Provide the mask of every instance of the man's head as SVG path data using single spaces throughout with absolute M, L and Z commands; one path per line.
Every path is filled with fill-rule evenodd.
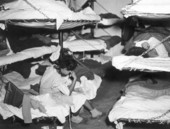
M 142 47 L 133 47 L 129 49 L 125 54 L 125 55 L 132 56 L 130 55 L 138 56 L 142 55 L 147 49 L 146 49 Z M 144 55 L 142 56 L 146 58 L 151 57 L 157 57 L 158 55 L 158 54 L 154 48 L 153 50 L 151 50 L 147 53 Z
M 147 50 L 141 47 L 133 47 L 129 49 L 125 54 L 125 55 L 132 56 L 130 55 L 138 56 L 142 54 Z
M 71 55 L 64 55 L 60 57 L 57 63 L 58 67 L 59 66 L 61 74 L 63 75 L 67 75 L 77 67 L 77 63 Z

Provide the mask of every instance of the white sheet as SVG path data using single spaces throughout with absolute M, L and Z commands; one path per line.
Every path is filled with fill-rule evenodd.
M 81 39 L 83 40 L 79 40 L 65 41 L 63 44 L 64 48 L 68 48 L 73 52 L 77 52 L 92 51 L 97 51 L 106 50 L 106 42 L 105 44 L 104 40 L 98 39 Z
M 90 100 L 95 98 L 96 97 L 98 88 L 99 88 L 102 81 L 101 77 L 97 76 L 99 75 L 94 75 L 94 79 L 93 80 L 89 80 L 84 76 L 83 76 L 80 78 L 81 82 L 82 83 L 76 82 L 75 89 L 75 91 L 73 92 L 71 96 L 73 97 L 73 104 L 75 105 L 71 106 L 71 110 L 74 112 L 77 112 L 84 104 L 86 100 Z
M 157 57 L 153 58 L 144 58 L 140 56 L 131 56 L 119 55 L 121 56 L 116 56 L 112 58 L 112 65 L 116 68 L 120 70 L 126 69 L 135 70 L 139 70 L 144 71 L 142 70 L 157 71 L 163 71 L 170 72 L 170 60 L 169 56 L 168 58 L 161 58 Z
M 160 77 L 162 78 L 157 77 L 159 78 L 153 78 L 156 79 L 157 83 L 151 83 L 150 81 L 146 80 L 134 81 L 128 82 L 125 86 L 125 88 L 124 95 L 120 97 L 120 98 L 113 106 L 109 113 L 108 117 L 111 122 L 113 122 L 121 129 L 121 123 L 119 126 L 119 122 L 127 121 L 132 122 L 159 122 L 165 122 L 169 123 L 170 121 L 170 108 L 169 110 L 170 104 L 170 85 L 169 77 L 165 79 L 165 78 Z
M 45 95 L 32 96 L 32 99 L 38 101 L 43 105 L 46 110 L 46 113 L 43 113 L 41 112 L 37 109 L 35 109 L 31 108 L 31 113 L 32 119 L 38 118 L 41 117 L 57 117 L 60 122 L 63 123 L 67 120 L 66 119 L 65 117 L 69 115 L 69 106 L 65 104 L 60 102 L 56 102 L 49 94 L 43 94 Z M 23 119 L 22 112 L 22 108 L 17 108 L 13 106 L 6 104 L 3 103 L 2 95 L 1 93 L 0 110 L 0 114 L 2 115 L 3 119 L 6 119 L 14 115 L 15 115 L 20 118 Z
M 133 3 L 128 5 L 123 8 L 122 9 L 122 13 L 123 13 L 125 17 L 134 16 L 140 16 L 160 18 L 163 17 L 161 18 L 165 17 L 163 18 L 169 17 L 170 11 L 169 4 L 170 6 L 170 1 L 168 0 L 138 0 Z
M 41 76 L 35 75 L 37 76 L 32 76 L 27 79 L 23 78 L 24 77 L 20 74 L 14 71 L 9 73 L 8 73 L 3 76 L 9 81 L 13 82 L 14 86 L 15 85 L 20 89 L 25 90 L 29 90 L 30 89 L 30 85 L 34 85 L 39 83 L 41 78 Z
M 152 121 L 156 120 L 170 122 L 170 114 L 169 110 L 170 104 L 170 90 L 169 83 L 168 79 L 167 81 L 161 79 L 157 79 L 157 84 L 153 84 L 146 81 L 139 81 L 128 83 L 126 86 L 125 95 L 120 98 L 114 105 L 108 115 L 110 121 L 113 122 L 117 121 L 120 119 L 124 119 L 129 120 L 131 119 L 141 121 L 145 120 L 147 121 L 151 120 Z
M 127 119 L 150 120 L 157 120 L 166 121 L 170 122 L 170 114 L 168 111 L 169 111 L 170 103 L 170 96 L 167 95 L 158 97 L 159 98 L 151 99 L 146 99 L 142 97 L 135 96 L 129 95 L 125 95 L 127 96 L 122 96 L 120 100 L 114 105 L 109 114 L 108 117 L 111 122 L 114 122 L 120 119 Z M 162 115 L 167 112 L 168 112 L 166 115 Z M 163 117 L 158 117 L 161 116 Z

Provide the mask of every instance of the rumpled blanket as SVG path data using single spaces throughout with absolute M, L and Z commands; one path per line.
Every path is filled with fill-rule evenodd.
M 111 122 L 114 122 L 120 119 L 127 119 L 144 120 L 158 120 L 163 121 L 170 122 L 169 119 L 170 115 L 169 111 L 170 103 L 170 84 L 164 81 L 158 80 L 158 82 L 157 84 L 150 84 L 147 82 L 143 81 L 133 82 L 126 85 L 125 96 L 121 96 L 121 97 L 114 105 L 109 113 L 108 117 Z

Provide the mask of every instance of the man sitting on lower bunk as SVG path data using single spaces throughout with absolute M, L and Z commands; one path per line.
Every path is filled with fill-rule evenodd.
M 91 115 L 92 118 L 96 118 L 100 117 L 104 114 L 103 113 L 92 106 L 91 102 L 89 100 L 94 98 L 96 95 L 97 90 L 100 85 L 101 81 L 101 78 L 97 75 L 96 75 L 86 67 L 79 64 L 76 61 L 72 56 L 66 53 L 65 53 L 56 61 L 49 65 L 46 69 L 42 77 L 40 85 L 40 94 L 50 93 L 56 96 L 57 93 L 57 97 L 60 96 L 59 98 L 62 98 L 62 101 L 70 101 L 71 105 L 70 104 L 71 112 L 73 113 L 71 118 L 72 122 L 77 123 L 83 122 L 83 118 L 78 115 L 77 114 L 77 113 L 81 108 L 83 105 L 90 111 Z

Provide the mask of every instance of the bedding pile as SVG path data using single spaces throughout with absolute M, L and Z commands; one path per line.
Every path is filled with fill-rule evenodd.
M 77 82 L 75 86 L 75 90 L 73 91 L 72 96 L 65 95 L 65 97 L 61 92 L 61 95 L 57 94 L 51 94 L 49 93 L 33 95 L 31 94 L 32 88 L 33 87 L 38 86 L 35 84 L 39 84 L 42 79 L 43 79 L 46 86 L 50 83 L 54 83 L 55 82 L 50 82 L 50 80 L 45 80 L 46 77 L 42 78 L 42 76 L 36 74 L 35 70 L 36 70 L 38 65 L 34 65 L 28 78 L 25 78 L 20 74 L 14 71 L 3 75 L 3 78 L 12 83 L 19 89 L 23 91 L 25 96 L 29 95 L 29 97 L 26 97 L 27 102 L 23 97 L 22 107 L 16 107 L 12 105 L 4 103 L 4 98 L 6 94 L 5 85 L 0 85 L 2 88 L 0 92 L 0 114 L 2 115 L 3 119 L 6 119 L 14 115 L 24 120 L 25 124 L 27 121 L 28 117 L 25 118 L 28 114 L 31 118 L 28 123 L 30 123 L 32 119 L 34 119 L 42 117 L 55 117 L 62 123 L 66 122 L 66 118 L 70 113 L 70 107 L 72 111 L 73 112 L 77 112 L 82 106 L 85 102 L 86 100 L 90 100 L 96 97 L 97 90 L 100 86 L 101 82 L 101 78 L 97 75 L 94 75 L 94 79 L 92 80 L 87 79 L 85 76 L 81 76 L 79 81 Z M 67 77 L 69 76 L 63 77 L 58 73 L 56 79 L 57 86 L 62 86 L 63 90 L 64 91 L 68 91 L 68 84 L 71 80 Z M 49 68 L 51 74 L 57 70 L 51 69 Z M 26 105 L 29 104 L 26 108 L 24 105 Z M 30 106 L 29 110 L 27 107 L 28 107 Z M 29 103 L 30 100 L 30 105 Z
M 125 91 L 125 95 L 120 98 L 115 104 L 111 110 L 108 116 L 110 121 L 113 122 L 117 123 L 119 121 L 124 120 L 122 121 L 134 122 L 138 123 L 139 122 L 146 122 L 150 123 L 155 122 L 161 123 L 165 122 L 166 123 L 170 123 L 170 118 L 169 120 L 170 114 L 170 109 L 169 111 L 170 103 L 170 83 L 169 81 L 165 81 L 165 79 L 156 79 L 158 83 L 154 84 L 152 83 L 148 80 L 142 81 L 144 80 L 138 81 L 136 81 L 127 83 Z

